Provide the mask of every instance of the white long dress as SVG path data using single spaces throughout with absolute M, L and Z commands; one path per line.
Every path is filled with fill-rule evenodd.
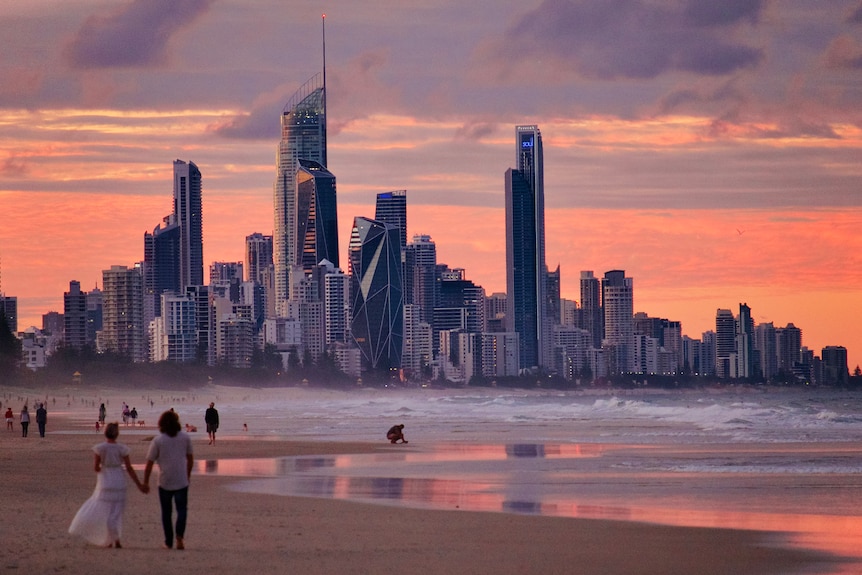
M 73 519 L 68 532 L 82 538 L 94 545 L 106 546 L 121 538 L 122 531 L 122 518 L 126 502 L 126 471 L 123 467 L 123 459 L 131 452 L 125 444 L 105 442 L 93 447 L 93 451 L 101 457 L 101 471 L 97 473 L 96 487 L 92 495 L 80 508 Z

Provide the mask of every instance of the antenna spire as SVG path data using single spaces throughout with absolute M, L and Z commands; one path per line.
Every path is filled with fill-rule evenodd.
M 326 16 L 324 12 L 322 15 L 322 37 L 323 59 L 323 99 L 324 117 L 326 117 L 326 57 L 325 34 L 325 20 Z

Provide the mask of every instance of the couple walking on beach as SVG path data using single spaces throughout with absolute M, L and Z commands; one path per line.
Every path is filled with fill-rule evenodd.
M 40 437 L 45 438 L 47 419 L 47 410 L 42 402 L 36 410 L 36 420 L 39 431 Z M 22 430 L 22 437 L 28 437 L 29 425 L 31 421 L 31 417 L 27 405 L 24 405 L 20 414 L 20 422 Z M 12 425 L 14 417 L 11 408 L 8 408 L 5 414 L 5 418 L 7 423 L 7 429 L 12 431 Z
M 171 409 L 160 416 L 158 423 L 160 434 L 152 440 L 148 450 L 143 481 L 140 480 L 129 459 L 130 448 L 116 441 L 119 434 L 119 424 L 115 422 L 107 424 L 105 428 L 106 441 L 94 447 L 97 478 L 96 487 L 91 497 L 82 505 L 70 525 L 69 532 L 95 545 L 121 548 L 122 518 L 126 502 L 126 480 L 122 468 L 123 464 L 128 475 L 142 493 L 150 493 L 149 481 L 154 464 L 158 463 L 160 472 L 158 489 L 165 548 L 172 548 L 176 536 L 176 549 L 184 549 L 184 537 L 187 517 L 188 490 L 193 462 L 192 442 L 189 436 L 182 431 L 178 414 Z M 174 505 L 177 511 L 176 524 L 172 520 Z

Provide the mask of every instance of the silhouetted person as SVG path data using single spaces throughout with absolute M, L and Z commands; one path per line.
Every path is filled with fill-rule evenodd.
M 20 416 L 20 422 L 22 429 L 22 437 L 27 437 L 30 420 L 30 415 L 26 404 L 22 409 Z
M 172 549 L 176 533 L 176 549 L 184 549 L 184 537 L 187 518 L 188 490 L 193 463 L 192 443 L 189 435 L 183 432 L 178 415 L 172 410 L 163 413 L 159 418 L 158 426 L 161 433 L 151 441 L 144 472 L 143 486 L 149 489 L 149 480 L 154 463 L 158 462 L 160 471 L 158 488 L 165 547 Z M 175 529 L 172 523 L 173 505 L 176 505 L 177 515 Z
M 395 444 L 399 442 L 408 443 L 408 441 L 404 438 L 403 431 L 404 425 L 402 424 L 391 427 L 387 433 L 387 439 L 389 439 L 391 444 Z
M 40 437 L 44 438 L 46 429 L 47 419 L 47 411 L 45 407 L 44 408 L 44 403 L 40 403 L 36 411 L 36 420 L 40 436 Z
M 216 438 L 216 434 L 219 424 L 219 416 L 218 412 L 214 407 L 214 403 L 211 402 L 205 413 L 205 418 L 206 428 L 209 438 L 209 443 L 210 445 L 214 443 Z

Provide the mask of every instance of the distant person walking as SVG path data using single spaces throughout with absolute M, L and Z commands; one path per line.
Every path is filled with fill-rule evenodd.
M 211 402 L 205 413 L 205 418 L 206 428 L 209 438 L 209 443 L 210 445 L 214 444 L 216 438 L 216 434 L 219 424 L 219 415 L 212 402 Z
M 104 403 L 100 404 L 98 419 L 99 423 L 103 425 L 105 424 L 106 416 L 106 407 Z
M 11 407 L 7 407 L 7 409 L 5 413 L 5 417 L 6 425 L 7 430 L 11 431 L 13 430 L 14 416 L 13 411 Z
M 40 403 L 36 411 L 36 420 L 40 436 L 40 437 L 44 438 L 46 429 L 47 419 L 47 411 L 45 407 L 44 408 L 44 403 Z
M 159 497 L 164 538 L 164 546 L 169 549 L 173 547 L 176 534 L 176 548 L 180 550 L 184 549 L 184 538 L 187 519 L 188 491 L 194 458 L 190 436 L 182 431 L 179 416 L 171 409 L 160 416 L 158 423 L 160 434 L 153 439 L 150 445 L 144 472 L 144 487 L 149 490 L 149 479 L 155 462 L 159 463 Z M 173 505 L 176 505 L 177 515 L 175 529 L 172 523 Z
M 122 520 L 126 502 L 126 473 L 144 494 L 149 490 L 140 481 L 137 474 L 133 468 L 129 456 L 130 450 L 127 446 L 116 441 L 119 434 L 119 423 L 113 422 L 106 425 L 105 432 L 106 441 L 93 447 L 95 455 L 94 469 L 97 474 L 96 488 L 90 498 L 84 503 L 76 514 L 69 528 L 69 533 L 81 537 L 94 545 L 121 548 Z M 125 473 L 121 467 L 125 464 Z
M 27 437 L 30 420 L 30 414 L 26 405 L 25 404 L 20 413 L 20 424 L 22 428 L 22 437 Z

